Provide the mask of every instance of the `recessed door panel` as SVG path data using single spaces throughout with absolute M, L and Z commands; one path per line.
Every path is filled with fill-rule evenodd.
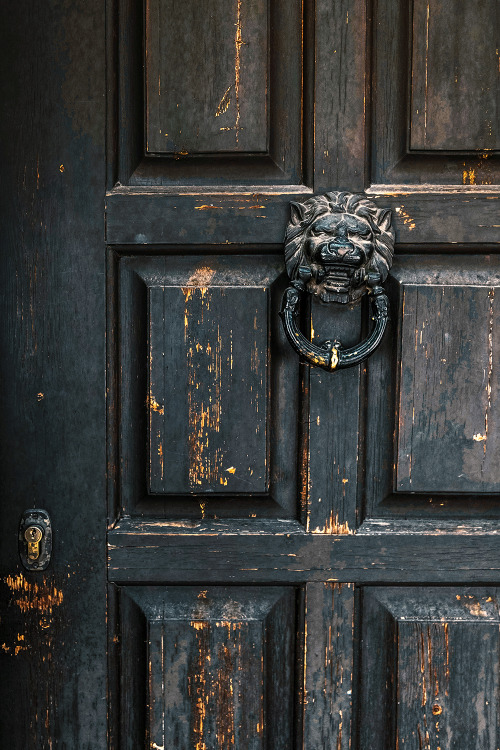
M 217 747 L 221 750 L 288 750 L 292 747 L 294 690 L 295 614 L 294 592 L 293 588 L 223 587 L 134 587 L 122 590 L 122 667 L 124 678 L 122 692 L 122 747 L 134 750 L 148 742 L 148 747 L 184 749 Z
M 361 750 L 386 750 L 400 748 L 442 747 L 451 750 L 496 750 L 498 745 L 499 651 L 499 615 L 495 589 L 433 588 L 386 588 L 365 590 L 363 598 L 363 625 L 361 706 Z
M 398 186 L 404 204 L 405 184 L 420 188 L 420 199 L 435 202 L 437 206 L 430 215 L 438 216 L 447 212 L 437 209 L 442 195 L 431 196 L 424 185 L 463 186 L 492 186 L 499 183 L 499 145 L 498 53 L 500 34 L 500 19 L 498 3 L 492 0 L 477 4 L 451 0 L 445 3 L 440 0 L 415 0 L 411 3 L 399 3 L 392 0 L 380 0 L 375 11 L 372 175 L 372 183 Z M 449 230 L 449 240 L 462 229 L 458 224 Z M 477 242 L 481 233 L 478 223 L 473 222 Z M 449 195 L 451 204 L 459 197 Z M 468 220 L 461 223 L 464 228 L 469 224 Z M 410 215 L 420 213 L 412 208 Z
M 390 277 L 392 328 L 380 351 L 371 358 L 367 366 L 369 399 L 366 414 L 366 465 L 367 515 L 417 513 L 429 518 L 436 513 L 457 517 L 485 512 L 496 515 L 499 511 L 497 494 L 499 486 L 497 405 L 499 388 L 499 342 L 498 308 L 500 265 L 497 256 L 447 255 L 407 256 L 396 258 Z
M 494 286 L 424 285 L 407 285 L 402 283 L 401 356 L 398 414 L 398 441 L 396 486 L 398 491 L 425 492 L 495 492 L 500 488 L 500 476 L 497 416 L 498 410 L 500 331 L 497 309 L 500 289 Z
M 147 153 L 266 152 L 268 140 L 268 105 L 269 76 L 268 63 L 268 0 L 252 0 L 246 3 L 239 0 L 209 1 L 187 0 L 177 4 L 174 0 L 147 0 L 146 5 L 146 105 Z
M 262 512 L 297 517 L 297 473 L 298 427 L 296 417 L 300 391 L 298 362 L 285 341 L 279 317 L 279 307 L 285 281 L 280 262 L 274 256 L 183 256 L 175 255 L 125 258 L 119 262 L 120 301 L 118 318 L 121 395 L 121 485 L 122 499 L 130 509 L 149 508 L 153 513 L 200 514 L 215 514 L 258 515 Z M 192 502 L 179 499 L 191 495 Z
M 445 3 L 435 0 L 414 0 L 413 7 L 410 148 L 416 150 L 486 151 L 500 148 L 498 83 L 500 31 L 498 2 L 491 0 L 478 4 L 452 0 Z

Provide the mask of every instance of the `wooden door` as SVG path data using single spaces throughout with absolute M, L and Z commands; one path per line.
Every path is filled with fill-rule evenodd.
M 205 0 L 75 0 L 12 6 L 2 39 L 7 116 L 2 119 L 2 375 L 0 428 L 2 499 L 2 746 L 26 750 L 52 748 L 191 750 L 497 749 L 499 742 L 499 346 L 499 5 L 495 0 L 475 4 L 452 0 Z M 283 335 L 278 313 L 286 282 L 282 243 L 291 203 L 333 189 L 364 192 L 382 208 L 392 208 L 397 254 L 387 284 L 392 318 L 381 346 L 362 366 L 329 374 L 300 362 Z M 317 342 L 337 336 L 345 346 L 361 340 L 369 324 L 366 303 L 344 306 L 314 302 L 303 328 Z M 23 510 L 34 507 L 47 509 L 53 525 L 53 559 L 45 572 L 25 571 L 18 558 L 18 523 Z

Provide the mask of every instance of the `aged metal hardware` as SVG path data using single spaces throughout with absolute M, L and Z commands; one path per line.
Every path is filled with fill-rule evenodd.
M 52 532 L 50 519 L 46 511 L 39 509 L 32 509 L 24 512 L 20 522 L 18 539 L 20 557 L 24 567 L 30 570 L 45 570 L 49 564 L 52 550 Z
M 28 544 L 28 559 L 32 561 L 38 559 L 40 554 L 40 541 L 43 537 L 43 533 L 40 527 L 36 526 L 29 526 L 24 533 L 24 537 Z
M 391 212 L 387 209 L 380 209 L 364 195 L 345 192 L 331 192 L 323 195 L 313 197 L 302 203 L 291 203 L 291 217 L 285 234 L 285 265 L 292 284 L 284 292 L 281 315 L 285 332 L 293 348 L 309 363 L 330 371 L 357 365 L 373 353 L 382 339 L 388 319 L 389 303 L 382 285 L 391 266 L 394 252 L 394 232 L 391 225 Z M 375 324 L 369 336 L 357 346 L 345 350 L 340 342 L 333 340 L 317 345 L 308 340 L 299 329 L 298 322 L 301 294 L 307 291 L 326 303 L 334 302 L 344 304 L 357 301 L 366 293 L 370 294 L 372 317 Z

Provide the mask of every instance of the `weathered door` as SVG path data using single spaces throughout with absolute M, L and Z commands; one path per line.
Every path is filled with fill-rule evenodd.
M 181 750 L 389 750 L 496 750 L 499 745 L 499 371 L 500 331 L 499 2 L 450 0 L 107 0 L 51 1 L 13 5 L 2 31 L 5 112 L 2 122 L 2 375 L 0 420 L 2 504 L 2 747 Z M 329 374 L 300 363 L 284 336 L 278 314 L 286 281 L 281 244 L 291 202 L 333 189 L 363 192 L 393 211 L 397 255 L 387 283 L 392 319 L 381 346 L 363 366 Z M 315 303 L 303 329 L 317 341 L 335 338 L 352 345 L 367 334 L 368 308 Z M 35 506 L 49 511 L 54 542 L 51 564 L 44 572 L 26 571 L 19 562 L 17 528 L 22 511 Z

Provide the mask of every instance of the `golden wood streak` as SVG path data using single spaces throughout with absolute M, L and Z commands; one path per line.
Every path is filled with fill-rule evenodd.
M 240 102 L 239 98 L 240 90 L 240 69 L 241 65 L 240 52 L 241 47 L 244 43 L 242 40 L 242 35 L 241 12 L 242 0 L 237 0 L 237 16 L 235 42 L 235 83 L 236 115 L 235 125 L 236 143 L 239 144 L 240 116 Z

